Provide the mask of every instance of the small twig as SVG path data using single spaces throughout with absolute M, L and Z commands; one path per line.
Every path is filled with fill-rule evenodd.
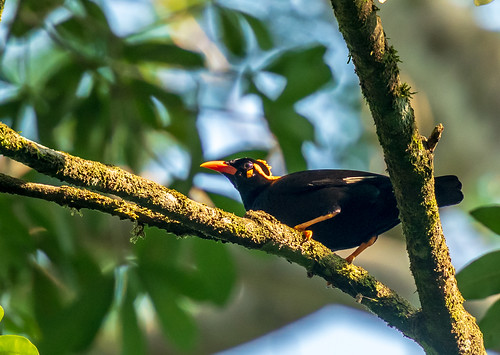
M 435 149 L 441 137 L 444 130 L 444 127 L 440 122 L 433 130 L 431 134 L 428 138 L 422 137 L 424 138 L 423 140 L 425 148 L 431 153 L 434 152 Z

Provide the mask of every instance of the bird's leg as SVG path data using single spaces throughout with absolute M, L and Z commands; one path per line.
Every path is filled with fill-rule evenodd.
M 347 262 L 351 264 L 354 259 L 362 252 L 369 247 L 374 244 L 378 237 L 379 236 L 374 236 L 367 241 L 368 242 L 363 242 L 356 250 L 345 259 Z
M 304 236 L 305 236 L 306 240 L 310 240 L 312 237 L 313 233 L 311 230 L 307 230 L 308 227 L 315 224 L 329 219 L 334 217 L 335 216 L 340 213 L 340 209 L 336 210 L 323 216 L 320 216 L 311 220 L 305 222 L 298 225 L 294 226 L 294 229 L 303 232 Z

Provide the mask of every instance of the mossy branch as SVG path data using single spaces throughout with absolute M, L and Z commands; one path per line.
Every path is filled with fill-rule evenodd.
M 358 76 L 363 94 L 368 103 L 375 122 L 378 137 L 381 144 L 397 200 L 412 271 L 416 284 L 422 308 L 422 320 L 428 328 L 428 343 L 424 348 L 428 353 L 449 354 L 485 354 L 482 335 L 474 319 L 463 307 L 463 299 L 457 287 L 453 268 L 443 234 L 434 193 L 433 166 L 433 152 L 442 131 L 442 126 L 438 126 L 428 140 L 420 136 L 415 123 L 414 111 L 410 103 L 412 94 L 408 85 L 400 82 L 398 65 L 399 59 L 394 48 L 388 44 L 382 25 L 381 19 L 376 14 L 377 9 L 372 0 L 331 0 L 340 29 L 346 42 Z
M 0 20 L 1 22 L 4 7 L 5 3 L 5 0 L 0 0 Z
M 318 275 L 354 298 L 392 326 L 397 328 L 410 338 L 423 341 L 422 330 L 418 327 L 419 311 L 396 293 L 370 275 L 362 268 L 349 264 L 321 244 L 313 240 L 305 241 L 301 233 L 278 222 L 273 217 L 261 212 L 249 211 L 244 218 L 196 202 L 175 191 L 115 167 L 75 157 L 63 152 L 55 151 L 24 138 L 0 122 L 0 153 L 25 164 L 45 174 L 82 187 L 58 186 L 27 182 L 0 173 L 0 192 L 42 199 L 78 209 L 85 208 L 96 210 L 141 224 L 155 226 L 177 235 L 189 235 L 238 244 L 248 248 L 261 250 L 287 259 L 304 267 L 310 274 Z M 113 194 L 108 197 L 102 193 Z

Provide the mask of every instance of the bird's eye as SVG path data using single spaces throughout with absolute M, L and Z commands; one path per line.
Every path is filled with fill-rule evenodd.
M 249 161 L 247 163 L 246 161 L 243 167 L 245 170 L 249 170 L 252 169 L 254 165 L 253 162 Z

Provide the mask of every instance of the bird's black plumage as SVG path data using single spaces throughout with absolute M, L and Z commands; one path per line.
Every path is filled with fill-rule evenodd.
M 224 162 L 220 161 L 203 163 L 202 166 L 221 172 L 230 180 L 238 191 L 247 210 L 262 210 L 272 215 L 282 222 L 292 227 L 300 225 L 319 217 L 333 213 L 334 216 L 308 226 L 307 230 L 312 231 L 312 237 L 334 251 L 358 246 L 394 227 L 400 222 L 398 217 L 399 213 L 390 179 L 386 176 L 367 172 L 347 170 L 318 170 L 302 171 L 279 177 L 272 176 L 270 168 L 265 161 L 248 158 L 242 158 Z M 437 203 L 440 207 L 459 203 L 463 198 L 460 182 L 456 176 L 449 175 L 435 178 Z

